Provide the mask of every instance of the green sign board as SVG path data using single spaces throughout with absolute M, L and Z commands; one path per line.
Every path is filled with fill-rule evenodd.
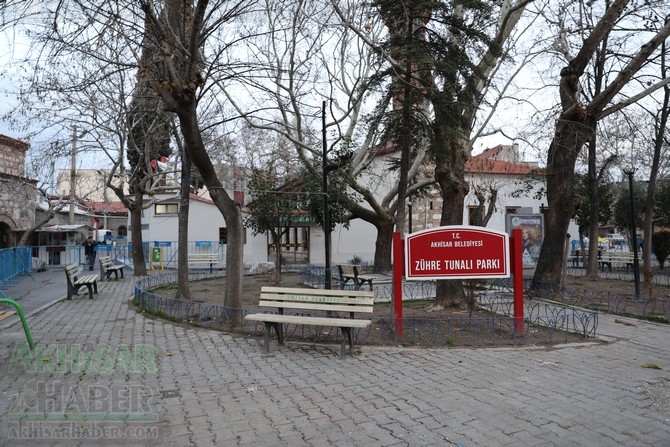
M 151 257 L 151 262 L 160 263 L 161 261 L 161 251 L 160 247 L 154 247 L 152 248 Z

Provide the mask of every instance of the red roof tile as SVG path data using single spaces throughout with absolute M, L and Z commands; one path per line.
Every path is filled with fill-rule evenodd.
M 86 205 L 90 212 L 99 213 L 126 214 L 128 213 L 128 209 L 124 206 L 122 202 L 118 201 L 112 201 L 110 202 L 87 202 Z

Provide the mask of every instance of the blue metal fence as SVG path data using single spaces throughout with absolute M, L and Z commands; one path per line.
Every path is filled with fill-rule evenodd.
M 13 248 L 0 249 L 0 283 L 4 285 L 5 284 L 18 281 L 22 275 L 31 275 L 31 247 L 17 247 Z
M 38 270 L 64 267 L 71 264 L 85 265 L 86 259 L 83 246 L 78 244 L 73 245 L 43 246 L 10 248 L 0 250 L 0 283 L 18 273 Z M 143 249 L 147 265 L 149 265 L 154 254 L 158 255 L 161 264 L 166 268 L 176 268 L 179 245 L 176 241 L 152 241 L 143 243 Z M 132 244 L 101 244 L 94 247 L 99 256 L 110 256 L 114 262 L 132 266 Z M 223 264 L 225 260 L 224 245 L 220 245 L 218 241 L 190 241 L 187 245 L 188 254 L 212 254 L 218 256 L 218 264 Z

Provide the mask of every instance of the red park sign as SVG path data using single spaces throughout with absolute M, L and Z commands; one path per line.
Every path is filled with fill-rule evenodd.
M 405 240 L 405 271 L 406 279 L 457 279 L 505 277 L 510 277 L 509 260 L 509 239 L 507 233 L 487 229 L 479 227 L 459 226 L 446 226 L 420 231 L 408 235 Z

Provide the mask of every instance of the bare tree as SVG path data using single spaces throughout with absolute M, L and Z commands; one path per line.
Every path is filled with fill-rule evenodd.
M 233 63 L 230 58 L 231 47 L 241 39 L 231 23 L 253 4 L 225 0 L 188 2 L 174 1 L 156 2 L 152 0 L 112 2 L 94 2 L 86 0 L 62 0 L 51 11 L 44 10 L 45 17 L 34 34 L 45 43 L 42 55 L 47 58 L 69 53 L 82 60 L 99 60 L 118 70 L 136 70 L 138 74 L 161 100 L 165 110 L 176 114 L 186 150 L 200 173 L 213 201 L 224 217 L 229 234 L 226 255 L 226 304 L 237 309 L 240 303 L 243 269 L 243 230 L 240 208 L 226 192 L 217 176 L 204 144 L 198 107 L 202 98 L 216 94 L 213 79 L 222 80 Z M 142 64 L 141 50 L 147 37 L 159 51 L 148 63 Z M 117 49 L 116 56 L 109 55 L 111 49 Z
M 643 275 L 646 287 L 651 297 L 654 283 L 651 261 L 654 211 L 656 207 L 656 187 L 661 165 L 661 159 L 663 152 L 669 147 L 667 128 L 670 115 L 670 85 L 666 84 L 663 87 L 663 96 L 656 110 L 649 110 L 650 114 L 653 118 L 653 154 L 647 189 L 646 210 L 643 231 L 643 248 L 642 252 L 643 262 Z M 668 53 L 666 42 L 662 42 L 660 56 L 659 79 L 670 79 L 670 70 L 667 64 Z
M 638 93 L 614 103 L 617 96 L 645 64 L 670 33 L 670 22 L 657 30 L 650 32 L 651 38 L 635 52 L 630 57 L 614 78 L 587 104 L 583 103 L 582 87 L 579 82 L 589 63 L 602 41 L 607 36 L 624 12 L 630 0 L 615 0 L 602 16 L 591 31 L 576 55 L 561 72 L 560 95 L 562 112 L 557 121 L 553 139 L 549 149 L 547 161 L 547 187 L 548 211 L 546 215 L 546 225 L 553 230 L 543 240 L 540 257 L 533 280 L 533 287 L 544 287 L 544 284 L 560 284 L 561 274 L 565 260 L 565 239 L 570 219 L 574 214 L 574 174 L 575 162 L 579 153 L 587 142 L 593 138 L 595 125 L 600 119 L 629 105 L 662 86 L 666 81 L 657 83 Z
M 388 166 L 381 166 L 392 152 L 382 139 L 382 117 L 373 115 L 373 101 L 366 101 L 375 91 L 374 82 L 383 83 L 380 79 L 373 80 L 379 63 L 375 48 L 364 44 L 354 28 L 365 34 L 366 38 L 376 40 L 382 31 L 371 9 L 349 6 L 341 16 L 346 18 L 344 27 L 328 0 L 308 2 L 265 2 L 252 30 L 256 37 L 250 62 L 263 69 L 250 76 L 243 76 L 225 85 L 229 100 L 253 127 L 274 132 L 293 144 L 298 159 L 312 179 L 322 179 L 323 172 L 314 161 L 323 158 L 323 150 L 319 136 L 322 100 L 327 104 L 327 137 L 326 157 L 336 163 L 341 155 L 352 153 L 346 167 L 331 175 L 343 175 L 347 177 L 352 199 L 348 204 L 351 219 L 362 219 L 377 228 L 374 259 L 375 268 L 386 269 L 391 265 L 391 242 L 397 210 L 404 211 L 404 201 L 398 198 L 397 169 L 391 172 Z M 407 176 L 415 178 L 427 152 L 423 148 L 414 153 L 414 159 Z M 234 94 L 242 88 L 253 91 L 254 102 L 244 104 Z M 412 182 L 410 193 L 432 182 L 432 178 Z M 387 99 L 377 108 L 384 110 Z
M 464 198 L 470 189 L 465 179 L 465 164 L 470 155 L 472 147 L 470 138 L 485 97 L 484 92 L 490 86 L 505 53 L 506 44 L 530 1 L 504 1 L 494 5 L 478 3 L 464 5 L 451 2 L 405 2 L 379 1 L 375 3 L 389 32 L 388 45 L 379 45 L 367 38 L 369 43 L 386 55 L 386 60 L 400 79 L 406 79 L 408 75 L 420 85 L 421 94 L 430 105 L 431 155 L 435 164 L 435 180 L 439 187 L 443 202 L 441 220 L 441 225 L 461 225 L 463 220 Z M 436 305 L 447 306 L 463 302 L 465 298 L 461 281 L 438 281 Z M 405 35 L 413 38 L 402 40 Z

